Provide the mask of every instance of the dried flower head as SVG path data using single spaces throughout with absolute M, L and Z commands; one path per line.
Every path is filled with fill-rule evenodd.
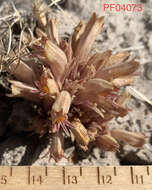
M 141 134 L 137 134 L 121 130 L 110 130 L 108 127 L 108 122 L 115 117 L 124 117 L 128 112 L 126 106 L 129 96 L 123 87 L 132 83 L 135 77 L 135 71 L 139 68 L 139 64 L 135 59 L 129 60 L 130 55 L 127 51 L 114 54 L 109 50 L 102 53 L 92 53 L 92 46 L 97 36 L 102 30 L 104 22 L 104 17 L 98 17 L 94 12 L 87 24 L 81 21 L 75 29 L 74 33 L 66 40 L 59 37 L 57 19 L 47 19 L 43 11 L 43 5 L 39 10 L 37 4 L 34 4 L 34 14 L 39 24 L 35 31 L 34 41 L 32 45 L 29 39 L 30 53 L 29 57 L 26 56 L 26 61 L 22 58 L 18 65 L 15 60 L 10 66 L 10 70 L 15 67 L 13 74 L 17 80 L 10 80 L 12 92 L 12 96 L 22 97 L 30 100 L 36 103 L 41 110 L 33 124 L 32 131 L 41 135 L 49 132 L 52 139 L 52 146 L 49 154 L 57 161 L 64 156 L 64 136 L 71 136 L 83 150 L 87 150 L 91 143 L 104 150 L 111 151 L 116 151 L 120 148 L 117 140 L 127 141 L 131 146 L 140 147 L 145 143 L 145 136 Z M 33 58 L 37 58 L 38 63 L 35 63 Z

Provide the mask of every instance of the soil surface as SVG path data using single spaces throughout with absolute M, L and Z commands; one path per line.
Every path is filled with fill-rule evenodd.
M 77 154 L 74 158 L 74 160 L 66 159 L 68 157 L 74 152 L 75 147 L 67 138 L 65 146 L 65 158 L 62 159 L 57 163 L 52 159 L 49 160 L 48 156 L 44 156 L 47 152 L 49 148 L 49 141 L 46 137 L 40 138 L 34 134 L 32 137 L 28 131 L 30 124 L 35 116 L 35 114 L 30 103 L 22 99 L 12 98 L 5 95 L 9 91 L 2 86 L 7 86 L 6 80 L 8 74 L 4 72 L 0 72 L 0 165 L 58 165 L 63 164 L 67 165 L 71 164 L 82 165 L 126 165 L 130 164 L 135 165 L 145 165 L 152 164 L 152 106 L 133 97 L 131 99 L 129 105 L 130 110 L 131 110 L 127 116 L 123 118 L 117 118 L 111 121 L 109 125 L 113 128 L 123 128 L 132 131 L 142 132 L 146 134 L 147 138 L 147 142 L 142 149 L 133 148 L 123 143 L 119 153 L 108 152 L 103 152 L 95 147 L 91 152 L 84 153 L 76 147 Z M 95 12 L 100 16 L 105 15 L 105 23 L 103 31 L 96 40 L 94 47 L 101 52 L 111 48 L 114 52 L 127 50 L 132 53 L 141 64 L 140 68 L 138 72 L 139 74 L 133 88 L 138 90 L 151 100 L 152 96 L 152 16 L 152 4 L 151 0 L 108 0 L 64 0 L 59 3 L 59 6 L 53 6 L 50 15 L 58 18 L 60 25 L 60 32 L 61 36 L 66 37 L 73 32 L 74 27 L 77 25 L 80 19 L 87 21 L 92 13 Z M 31 16 L 32 14 L 32 0 L 14 0 L 15 7 L 20 13 L 24 22 L 31 27 L 35 27 Z M 114 10 L 110 11 L 110 9 L 104 11 L 104 3 L 123 4 L 142 4 L 142 11 L 123 11 L 117 12 Z M 12 5 L 11 0 L 0 0 L 0 18 L 11 14 L 15 14 Z M 0 19 L 0 34 L 4 33 L 8 33 L 8 29 L 3 28 L 3 23 Z M 17 24 L 12 27 L 17 39 L 20 31 Z M 4 43 L 8 45 L 7 39 Z

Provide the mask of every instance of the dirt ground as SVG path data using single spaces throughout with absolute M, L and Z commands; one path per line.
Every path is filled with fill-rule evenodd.
M 114 52 L 127 50 L 132 53 L 141 64 L 138 77 L 133 87 L 145 95 L 148 99 L 152 99 L 152 15 L 152 1 L 150 0 L 100 0 L 65 0 L 59 3 L 59 7 L 53 6 L 51 14 L 59 19 L 61 36 L 66 37 L 73 32 L 74 27 L 77 25 L 80 19 L 87 21 L 91 14 L 95 11 L 99 16 L 105 15 L 105 23 L 103 31 L 98 37 L 94 46 L 99 51 L 103 51 L 109 49 L 113 50 Z M 5 96 L 6 91 L 2 86 L 7 77 L 7 73 L 1 71 L 0 76 L 0 134 L 0 165 L 43 165 L 64 164 L 68 165 L 74 163 L 64 157 L 57 164 L 52 158 L 49 162 L 48 156 L 43 158 L 49 147 L 47 139 L 43 138 L 40 139 L 35 135 L 31 137 L 29 134 L 26 135 L 20 131 L 28 131 L 28 125 L 31 121 L 34 115 L 29 102 L 14 98 L 9 98 Z M 91 153 L 85 153 L 79 150 L 76 158 L 74 164 L 82 165 L 126 165 L 130 164 L 135 165 L 141 165 L 152 164 L 152 138 L 151 134 L 152 130 L 152 106 L 133 97 L 132 97 L 129 104 L 130 112 L 125 118 L 117 118 L 109 123 L 111 128 L 124 128 L 130 131 L 144 132 L 147 137 L 147 144 L 141 149 L 133 148 L 128 145 L 122 145 L 120 152 L 115 153 L 111 152 L 103 152 L 95 147 Z M 32 9 L 32 0 L 13 0 L 14 4 L 19 11 L 23 18 L 29 25 L 33 26 L 31 17 Z M 142 11 L 138 12 L 129 11 L 123 11 L 117 12 L 108 10 L 104 11 L 104 3 L 123 4 L 133 3 L 142 5 Z M 0 18 L 13 13 L 11 2 L 11 0 L 0 0 Z M 65 153 L 65 157 L 68 157 L 73 151 L 75 147 L 67 140 Z M 0 20 L 0 33 L 3 31 L 1 19 Z M 16 31 L 16 38 L 19 34 Z M 13 31 L 17 30 L 15 27 Z

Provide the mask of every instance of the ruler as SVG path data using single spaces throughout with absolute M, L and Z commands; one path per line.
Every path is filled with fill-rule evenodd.
M 96 190 L 94 189 L 101 190 L 152 190 L 152 166 L 115 166 L 117 167 L 110 166 L 90 167 L 86 166 L 82 167 L 76 166 L 52 166 L 48 167 L 42 166 L 11 166 L 13 167 L 5 166 L 0 166 L 0 190 L 57 190 Z

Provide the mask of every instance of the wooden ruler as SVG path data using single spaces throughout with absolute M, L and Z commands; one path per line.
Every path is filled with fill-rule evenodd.
M 57 190 L 101 190 L 152 190 L 152 166 L 117 166 L 115 167 L 111 166 L 89 167 L 83 166 L 85 167 L 71 166 L 53 166 L 49 167 L 39 166 L 31 166 L 33 167 L 25 166 L 15 166 L 11 167 L 5 166 L 0 166 L 0 190 Z

